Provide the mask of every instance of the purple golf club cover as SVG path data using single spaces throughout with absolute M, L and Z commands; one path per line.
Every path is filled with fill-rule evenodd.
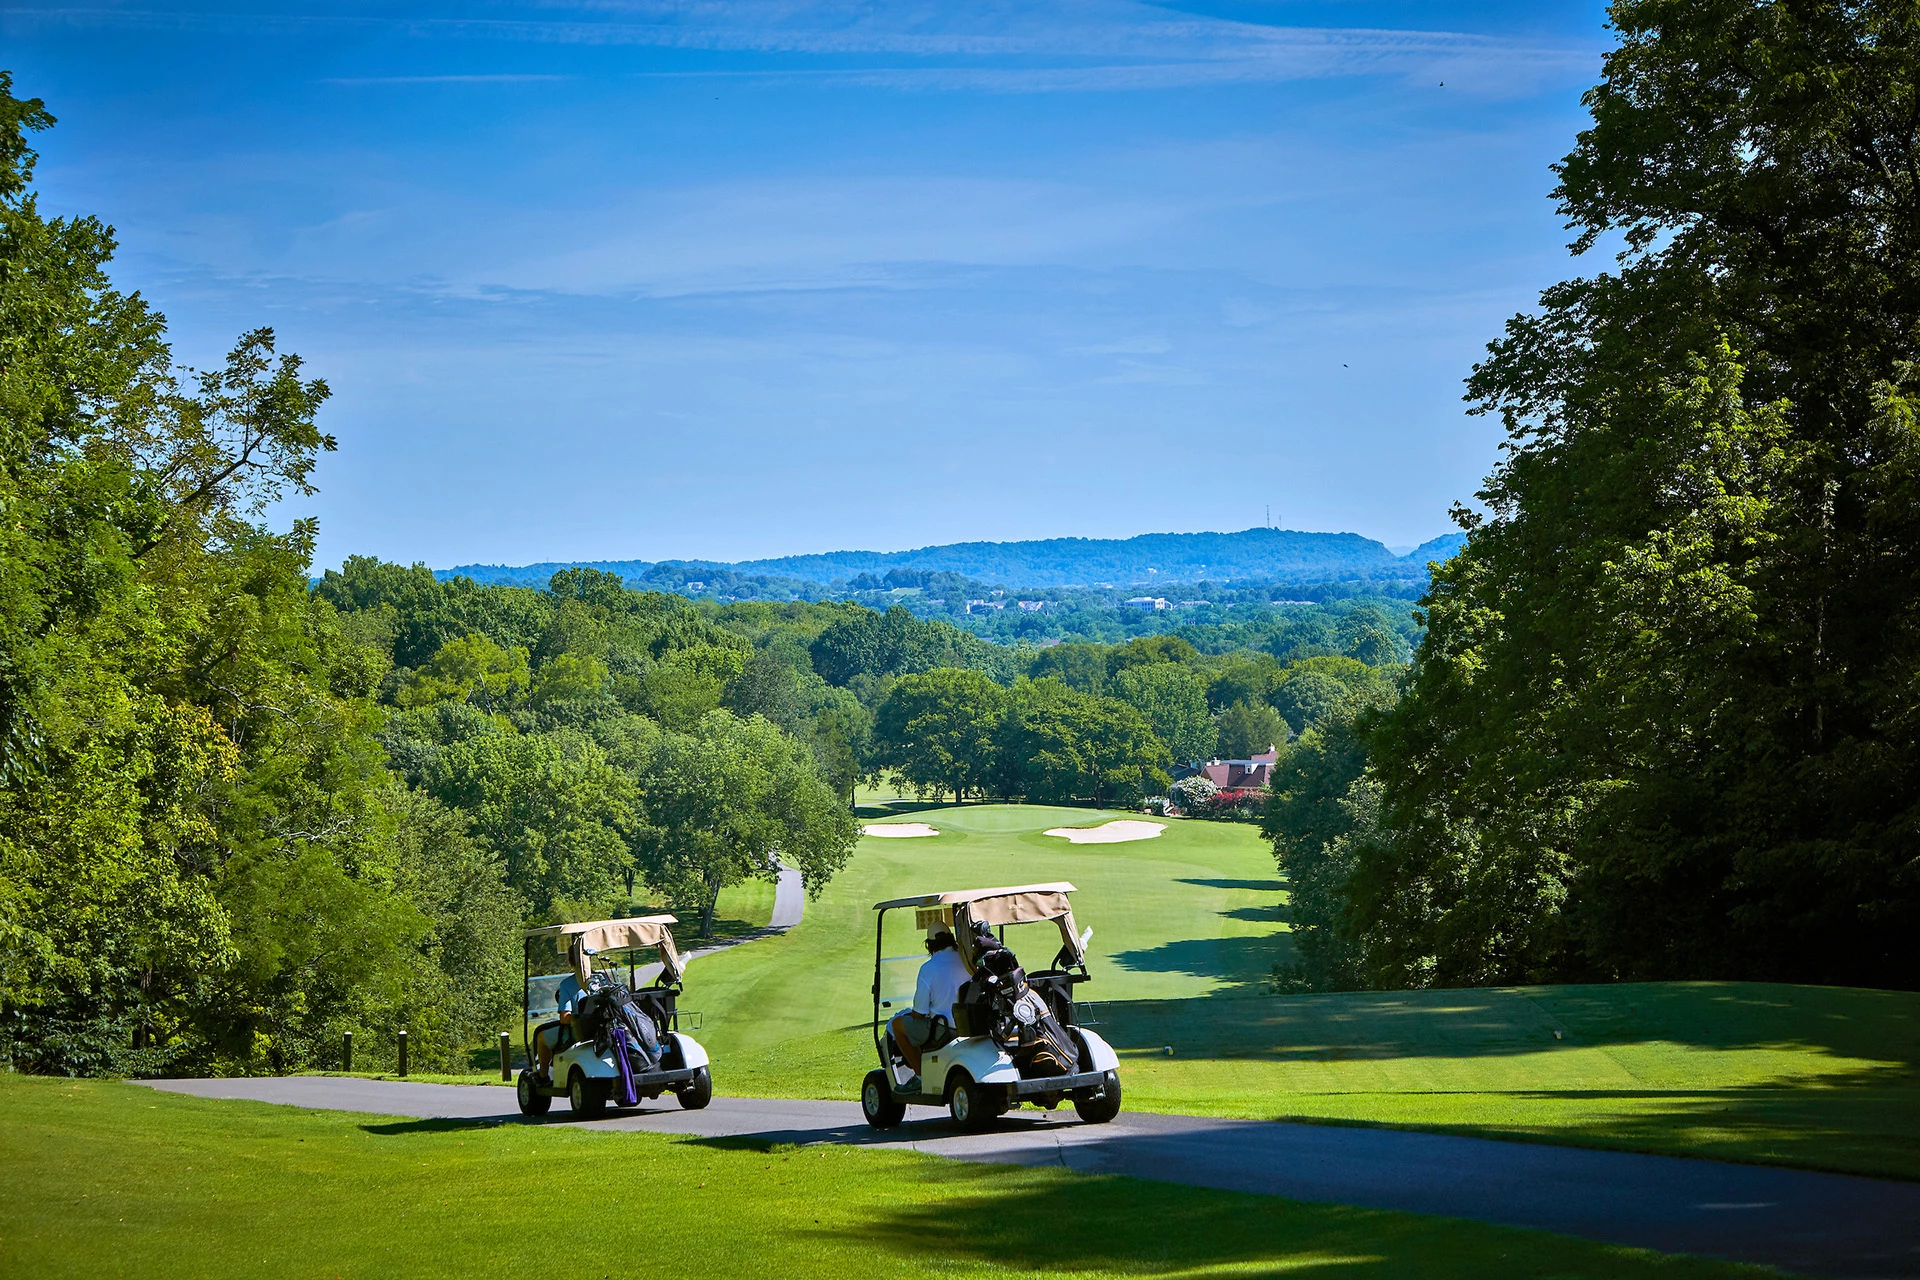
M 624 1026 L 616 1026 L 614 1033 L 615 1055 L 619 1070 L 620 1090 L 620 1106 L 627 1107 L 635 1105 L 638 1100 L 636 1088 L 629 1059 L 627 1034 Z

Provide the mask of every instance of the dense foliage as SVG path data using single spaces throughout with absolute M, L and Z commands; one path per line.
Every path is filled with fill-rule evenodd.
M 790 864 L 815 893 L 848 857 L 855 831 L 843 801 L 866 753 L 864 714 L 853 695 L 768 658 L 747 627 L 719 628 L 678 600 L 640 594 L 590 570 L 556 574 L 546 590 L 487 589 L 361 558 L 310 590 L 311 522 L 275 533 L 262 516 L 283 492 L 306 493 L 317 455 L 335 444 L 316 424 L 329 390 L 262 330 L 244 334 L 221 368 L 200 374 L 174 365 L 162 317 L 107 278 L 114 237 L 97 219 L 43 217 L 33 193 L 30 136 L 53 118 L 0 74 L 0 674 L 0 1057 L 20 1069 L 60 1072 L 253 1072 L 332 1062 L 343 1031 L 381 1057 L 404 1027 L 418 1065 L 444 1064 L 501 1024 L 518 1000 L 522 923 L 637 908 L 650 896 L 710 914 L 719 887 Z
M 1302 947 L 1328 981 L 1396 986 L 1590 978 L 1738 977 L 1909 986 L 1920 982 L 1912 939 L 1920 929 L 1920 719 L 1920 446 L 1912 391 L 1920 308 L 1920 9 L 1908 1 L 1618 0 L 1610 12 L 1620 38 L 1555 193 L 1586 251 L 1610 237 L 1624 246 L 1618 270 L 1549 289 L 1536 312 L 1514 318 L 1470 381 L 1471 397 L 1506 425 L 1510 453 L 1480 495 L 1488 511 L 1422 602 L 1428 627 L 1402 702 L 1367 728 L 1369 771 L 1343 736 L 1303 745 L 1272 819 L 1284 866 L 1304 887 Z

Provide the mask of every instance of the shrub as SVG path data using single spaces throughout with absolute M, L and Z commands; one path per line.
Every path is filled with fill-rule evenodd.
M 1169 800 L 1183 812 L 1191 812 L 1210 801 L 1218 792 L 1216 785 L 1203 774 L 1195 774 L 1174 783 L 1169 790 Z
M 1259 822 L 1264 812 L 1267 794 L 1264 789 L 1239 788 L 1235 789 L 1216 789 L 1212 795 L 1187 810 L 1187 816 L 1219 821 Z

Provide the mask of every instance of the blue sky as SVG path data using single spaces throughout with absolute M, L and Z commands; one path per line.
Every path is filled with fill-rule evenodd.
M 341 443 L 319 472 L 320 495 L 277 514 L 318 514 L 323 566 L 354 552 L 433 564 L 627 558 L 742 558 L 845 548 L 896 549 L 949 541 L 1252 527 L 1352 531 L 1407 545 L 1448 530 L 1448 504 L 1469 497 L 1497 457 L 1498 429 L 1465 413 L 1460 381 L 1507 316 L 1577 269 L 1547 195 L 1608 42 L 1598 3 L 933 3 L 650 3 L 43 6 L 15 1 L 0 16 L 0 61 L 61 120 L 41 142 L 43 207 L 102 215 L 122 237 L 116 276 L 166 312 L 183 362 L 212 364 L 242 329 L 268 323 L 335 388 L 324 422 Z

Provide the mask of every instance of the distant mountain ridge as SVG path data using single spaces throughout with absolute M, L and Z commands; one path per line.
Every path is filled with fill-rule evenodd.
M 1355 534 L 1254 528 L 1237 532 L 1155 533 L 1124 539 L 1065 538 L 1008 542 L 967 542 L 893 552 L 839 551 L 730 563 L 707 561 L 573 561 L 514 566 L 469 564 L 435 572 L 441 579 L 462 576 L 484 583 L 544 585 L 554 572 L 574 566 L 592 567 L 633 580 L 662 576 L 656 571 L 669 567 L 687 574 L 706 570 L 782 578 L 828 586 L 861 574 L 881 575 L 892 569 L 950 572 L 1011 588 L 1150 585 L 1157 583 L 1242 580 L 1303 583 L 1425 581 L 1428 561 L 1448 558 L 1464 540 L 1463 534 L 1447 534 L 1424 543 L 1405 556 L 1395 556 L 1383 543 Z

